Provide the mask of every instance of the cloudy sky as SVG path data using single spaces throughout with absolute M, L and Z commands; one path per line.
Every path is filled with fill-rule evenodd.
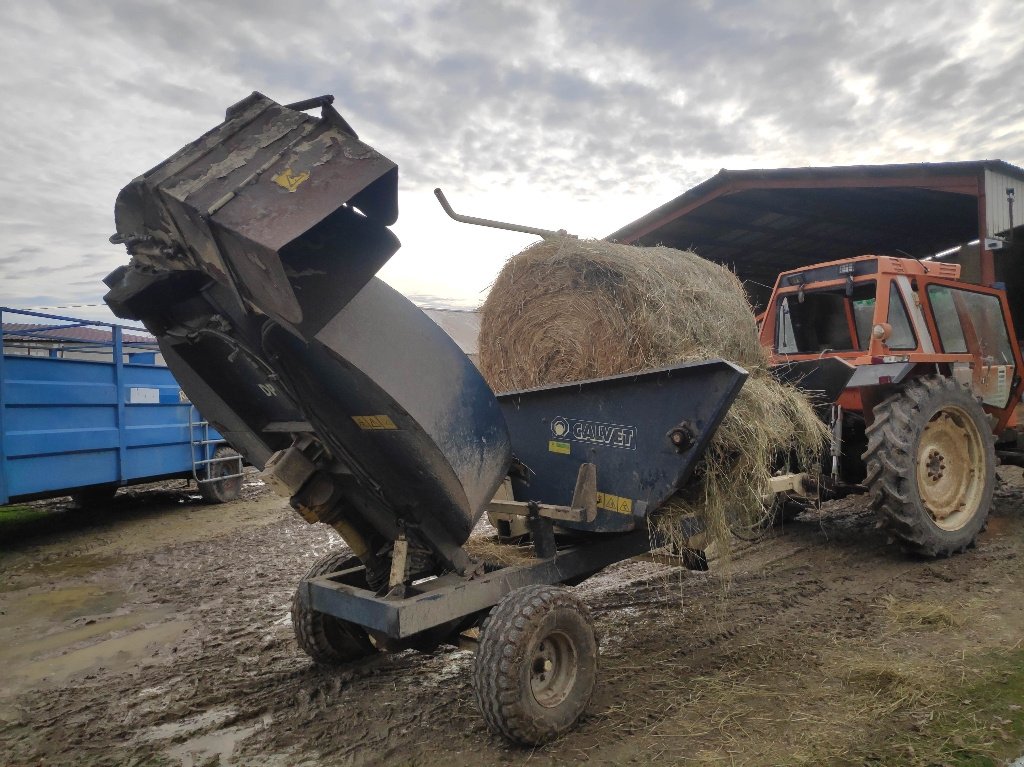
M 103 317 L 103 311 L 75 306 L 100 303 L 103 276 L 126 259 L 123 249 L 110 245 L 113 201 L 120 187 L 223 119 L 224 108 L 256 89 L 283 103 L 327 93 L 363 139 L 400 165 L 400 250 L 381 276 L 421 304 L 465 306 L 478 305 L 505 258 L 528 244 L 532 238 L 456 224 L 444 216 L 430 192 L 441 185 L 458 211 L 602 237 L 723 168 L 991 159 L 1024 163 L 1024 48 L 1019 1 L 771 0 L 755 1 L 616 0 L 333 2 L 138 0 L 6 0 L 0 7 L 0 161 L 0 303 L 21 307 L 76 307 L 65 311 Z

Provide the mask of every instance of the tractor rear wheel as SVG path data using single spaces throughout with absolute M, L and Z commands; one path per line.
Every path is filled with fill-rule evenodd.
M 598 644 L 591 617 L 585 605 L 567 588 L 537 584 L 515 590 L 506 596 L 490 613 L 483 625 L 473 669 L 473 686 L 476 699 L 490 731 L 523 745 L 538 745 L 554 739 L 574 727 L 590 701 L 596 683 Z
M 945 556 L 967 549 L 983 528 L 990 509 L 995 480 L 995 453 L 989 418 L 972 393 L 947 377 L 935 376 L 916 380 L 874 408 L 874 422 L 867 428 L 868 446 L 864 456 L 872 505 L 884 523 L 907 550 L 927 556 Z
M 328 665 L 335 665 L 360 659 L 375 653 L 376 649 L 365 630 L 354 624 L 314 610 L 310 605 L 305 581 L 343 569 L 352 564 L 352 554 L 347 550 L 329 552 L 315 562 L 297 588 L 291 604 L 291 618 L 296 638 L 301 649 L 317 663 Z

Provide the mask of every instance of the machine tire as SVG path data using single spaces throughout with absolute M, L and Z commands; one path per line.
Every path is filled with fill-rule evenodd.
M 598 661 L 598 642 L 589 611 L 574 593 L 563 587 L 539 585 L 514 590 L 498 603 L 484 622 L 473 670 L 473 685 L 475 696 L 489 730 L 519 744 L 538 745 L 558 737 L 574 727 L 589 703 L 595 686 Z
M 436 567 L 436 559 L 432 551 L 423 546 L 411 544 L 408 551 L 407 566 L 410 580 L 432 574 Z M 389 550 L 378 555 L 377 566 L 373 568 L 367 567 L 366 574 L 368 588 L 372 591 L 379 591 L 389 583 L 391 568 L 391 554 Z
M 315 662 L 326 665 L 336 665 L 357 660 L 375 653 L 376 649 L 365 630 L 353 624 L 314 610 L 309 603 L 306 589 L 301 582 L 293 597 L 291 605 L 291 618 L 298 646 Z M 344 568 L 352 563 L 352 554 L 347 550 L 329 552 L 317 560 L 303 578 L 303 582 Z
M 929 557 L 946 556 L 968 549 L 984 526 L 991 506 L 995 480 L 995 452 L 989 417 L 972 393 L 947 377 L 935 376 L 916 380 L 875 407 L 873 423 L 867 428 L 868 446 L 864 454 L 871 504 L 884 524 L 907 551 Z
M 244 477 L 236 476 L 216 481 L 199 483 L 199 491 L 204 501 L 210 503 L 223 503 L 235 500 L 239 495 Z M 220 461 L 208 464 L 204 479 L 212 479 L 226 475 L 241 474 L 242 468 L 242 460 L 238 453 L 228 446 L 220 446 L 214 452 L 212 458 L 217 459 L 231 457 L 238 457 L 238 461 Z

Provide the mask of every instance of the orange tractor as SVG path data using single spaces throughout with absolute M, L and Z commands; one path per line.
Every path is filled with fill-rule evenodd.
M 805 267 L 780 274 L 761 319 L 761 342 L 770 349 L 776 373 L 813 394 L 831 426 L 831 445 L 823 463 L 810 473 L 789 473 L 782 464 L 772 482 L 777 500 L 828 499 L 854 492 L 867 492 L 883 524 L 907 550 L 927 556 L 949 555 L 971 546 L 984 525 L 991 505 L 997 461 L 1024 465 L 1017 429 L 1022 391 L 1020 348 L 1013 327 L 1005 291 L 960 282 L 960 265 L 880 256 L 863 256 Z

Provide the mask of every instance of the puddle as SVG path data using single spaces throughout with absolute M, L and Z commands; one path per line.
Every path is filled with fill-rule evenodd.
M 235 707 L 223 707 L 209 710 L 200 714 L 177 721 L 154 726 L 141 733 L 138 737 L 145 742 L 176 739 L 196 732 L 201 730 L 220 725 L 237 715 L 238 711 Z
M 172 741 L 187 738 L 184 742 L 171 745 L 163 752 L 171 761 L 184 767 L 194 767 L 214 763 L 222 767 L 233 764 L 232 756 L 238 744 L 273 721 L 271 714 L 265 714 L 259 722 L 246 726 L 225 727 L 204 732 L 220 726 L 238 716 L 238 710 L 234 707 L 227 706 L 212 709 L 184 719 L 154 726 L 139 734 L 138 739 L 143 742 Z
M 108 639 L 57 655 L 29 660 L 9 668 L 9 681 L 18 681 L 32 685 L 46 681 L 51 683 L 64 681 L 75 675 L 115 665 L 122 670 L 134 663 L 148 664 L 155 662 L 150 647 L 160 644 L 168 644 L 180 638 L 191 625 L 185 621 L 169 621 Z M 28 655 L 37 656 L 64 646 L 69 646 L 93 637 L 139 624 L 153 618 L 155 613 L 120 616 L 70 631 L 45 637 L 27 647 L 17 648 L 12 652 L 7 648 L 0 652 L 0 660 L 21 659 Z
M 38 559 L 39 554 L 35 552 L 18 552 L 0 556 L 0 570 L 13 574 L 13 578 L 5 577 L 6 583 L 0 585 L 0 593 L 10 593 L 30 586 L 77 579 L 121 563 L 125 558 L 115 556 L 86 554 Z
M 173 760 L 177 760 L 182 767 L 197 767 L 208 764 L 213 760 L 215 764 L 224 766 L 233 764 L 231 757 L 237 744 L 254 733 L 260 726 L 255 725 L 247 728 L 231 728 L 196 737 L 184 743 L 166 750 L 165 754 Z
M 75 627 L 65 629 L 39 636 L 32 636 L 29 642 L 22 638 L 20 642 L 5 643 L 0 649 L 0 661 L 6 661 L 37 657 L 107 634 L 162 620 L 170 613 L 169 608 L 100 618 Z
M 33 619 L 52 621 L 64 621 L 86 616 L 108 614 L 123 606 L 127 595 L 123 591 L 112 589 L 96 584 L 83 585 L 32 593 L 13 593 L 0 600 L 0 610 L 9 625 L 22 625 Z

